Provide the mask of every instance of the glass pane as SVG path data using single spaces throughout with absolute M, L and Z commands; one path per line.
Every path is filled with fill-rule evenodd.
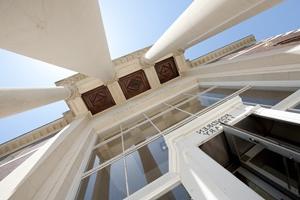
M 147 120 L 146 119 L 142 114 L 140 115 L 139 115 L 128 120 L 122 123 L 121 122 L 122 130 L 123 132 L 133 127 L 134 126 L 139 124 Z
M 126 190 L 124 170 L 124 163 L 122 158 L 112 164 L 82 180 L 81 182 L 79 191 L 77 195 L 77 200 L 111 200 L 122 199 L 126 197 Z
M 209 106 L 221 100 L 237 91 L 238 91 L 238 89 L 228 88 L 223 88 L 219 87 L 221 88 L 216 88 L 207 92 L 203 94 L 199 95 L 199 100 L 200 100 L 202 105 L 205 106 Z
M 156 115 L 157 115 L 166 110 L 171 109 L 170 107 L 164 104 L 161 104 L 157 106 L 145 112 L 145 113 L 147 116 L 147 117 L 151 118 Z
M 135 192 L 145 186 L 149 183 L 155 180 L 164 174 L 168 172 L 168 149 L 164 140 L 162 137 L 161 137 L 145 146 L 140 148 L 127 156 L 126 157 L 128 180 L 129 192 L 131 194 Z
M 174 109 L 170 111 L 165 113 L 162 115 L 153 119 L 152 120 L 153 123 L 162 131 L 176 124 L 189 117 L 190 115 L 184 112 Z
M 89 170 L 105 162 L 122 153 L 122 144 L 121 137 L 119 137 L 93 150 L 92 152 L 90 164 L 88 165 L 87 170 Z
M 280 102 L 282 100 L 287 97 L 293 93 L 293 91 L 280 91 L 272 89 L 250 88 L 252 89 L 247 90 L 239 95 L 244 103 L 251 103 L 264 105 L 273 106 Z
M 180 185 L 176 187 L 167 193 L 157 199 L 158 200 L 191 200 L 191 197 L 190 196 L 182 184 L 180 184 Z
M 146 140 L 146 139 L 151 137 L 159 133 L 151 123 L 147 122 L 135 128 L 123 133 L 124 135 L 124 142 L 125 150 Z
M 175 106 L 175 105 L 179 104 L 179 103 L 184 101 L 190 98 L 191 98 L 191 96 L 182 94 L 179 95 L 166 102 L 167 104 Z
M 96 144 L 98 144 L 116 135 L 121 133 L 119 125 L 117 126 L 116 126 L 106 131 L 100 133 L 97 140 Z
M 295 106 L 287 110 L 287 111 L 296 113 L 300 113 L 300 104 L 299 104 Z
M 186 111 L 190 113 L 194 114 L 204 109 L 205 108 L 207 107 L 202 103 L 200 98 L 196 97 L 194 98 L 178 107 L 178 108 Z
M 299 109 L 300 111 L 300 104 L 299 104 L 295 106 L 294 109 Z
M 198 87 L 198 86 L 194 88 L 190 90 L 189 90 L 186 92 L 183 93 L 194 95 L 196 95 L 208 89 L 210 87 Z

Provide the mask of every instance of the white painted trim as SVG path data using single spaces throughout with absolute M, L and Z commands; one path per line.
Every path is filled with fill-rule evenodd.
M 73 182 L 71 185 L 66 197 L 66 200 L 70 200 L 75 199 L 80 186 L 82 174 L 84 171 L 89 162 L 92 149 L 97 139 L 97 137 L 93 130 L 89 133 L 86 134 L 89 134 L 91 138 L 88 145 L 87 146 L 84 156 L 78 171 L 75 177 L 74 178 Z
M 166 193 L 174 188 L 180 184 L 180 179 L 179 175 L 175 173 L 170 172 L 166 174 L 157 179 L 136 192 L 130 195 L 129 197 L 125 198 L 125 200 L 154 200 L 158 198 L 160 196 Z
M 231 82 L 233 81 L 212 82 L 201 82 L 200 80 L 199 85 L 200 86 L 213 86 L 217 85 L 222 86 L 243 86 L 248 85 L 262 87 L 300 87 L 300 81 L 237 81 Z
M 272 109 L 281 110 L 286 110 L 293 107 L 294 106 L 296 106 L 300 101 L 300 89 L 298 90 L 284 99 L 274 106 L 273 105 Z

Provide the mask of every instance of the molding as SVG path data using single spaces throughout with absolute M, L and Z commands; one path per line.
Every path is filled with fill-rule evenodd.
M 124 64 L 136 59 L 139 59 L 144 56 L 144 55 L 150 48 L 151 47 L 146 47 L 144 48 L 139 50 L 124 56 L 118 58 L 113 60 L 114 65 L 116 66 Z
M 236 41 L 209 53 L 191 61 L 190 62 L 192 67 L 196 67 L 200 65 L 208 64 L 209 63 L 217 60 L 228 55 L 240 50 L 246 47 L 248 47 L 254 44 L 255 44 L 256 40 L 254 36 L 252 35 L 251 35 Z
M 183 73 L 186 76 L 196 76 L 199 78 L 210 78 L 230 76 L 237 76 L 255 74 L 269 74 L 279 72 L 295 72 L 300 71 L 300 58 L 298 55 L 300 51 L 300 45 L 297 46 L 287 47 L 272 50 L 267 52 L 262 52 L 258 54 L 253 54 L 245 57 L 239 58 L 232 60 L 226 60 L 215 63 L 204 65 L 190 70 Z
M 115 67 L 115 68 L 120 65 L 130 62 L 136 59 L 140 59 L 146 53 L 150 47 L 146 47 L 144 48 L 139 50 L 131 53 L 127 55 L 117 58 L 112 61 Z M 60 80 L 54 83 L 58 86 L 72 85 L 84 79 L 89 77 L 89 76 L 82 74 L 78 73 L 78 74 L 73 75 L 64 79 Z M 109 80 L 107 84 L 112 83 Z M 115 76 L 114 80 L 118 79 Z
M 205 82 L 199 81 L 199 86 L 210 86 L 208 87 L 215 86 L 230 86 L 239 87 L 243 87 L 246 85 L 248 85 L 260 87 L 300 87 L 300 81 L 219 81 Z
M 4 143 L 0 145 L 0 158 L 4 158 L 10 154 L 15 152 L 23 148 L 53 135 L 54 135 L 61 130 L 73 120 L 73 116 L 71 112 L 69 111 L 65 113 L 64 112 L 64 117 L 58 119 L 38 128 L 24 134 L 16 138 Z
M 78 74 L 73 75 L 67 78 L 60 80 L 56 82 L 55 83 L 56 86 L 61 86 L 72 85 L 79 81 L 84 79 L 88 77 L 89 76 L 87 76 L 83 74 L 78 73 Z

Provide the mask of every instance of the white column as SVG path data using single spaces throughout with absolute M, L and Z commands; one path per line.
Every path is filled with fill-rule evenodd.
M 5 117 L 11 115 L 28 110 L 48 104 L 71 97 L 71 90 L 67 88 L 61 87 L 55 88 L 41 88 L 11 89 L 6 89 L 0 88 L 0 117 Z
M 144 57 L 144 62 L 148 63 L 152 63 L 164 56 L 175 51 L 188 48 L 199 42 L 204 40 L 216 34 L 225 30 L 230 27 L 243 21 L 248 18 L 253 16 L 273 6 L 282 0 L 204 0 L 194 0 L 192 3 L 170 27 L 149 50 Z
M 26 2 L 22 0 L 15 0 L 13 1 L 1 1 L 0 6 L 1 19 L 0 22 L 0 47 L 7 50 L 65 68 L 93 77 L 97 78 L 105 82 L 113 78 L 115 72 L 111 59 L 106 38 L 99 5 L 97 0 L 89 0 L 85 1 L 79 0 L 53 0 L 49 1 L 33 0 Z

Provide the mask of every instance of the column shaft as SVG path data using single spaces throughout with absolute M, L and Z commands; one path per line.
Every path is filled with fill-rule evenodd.
M 55 88 L 48 88 L 26 89 L 0 89 L 0 117 L 4 117 L 25 111 L 38 107 L 45 105 L 61 100 L 63 100 L 71 96 L 71 92 L 68 88 L 59 87 Z
M 233 26 L 271 7 L 280 2 L 280 0 L 275 0 L 271 1 L 265 0 L 251 0 L 253 1 L 243 0 L 194 0 L 191 4 L 169 28 L 147 52 L 144 57 L 144 61 L 147 63 L 153 63 L 162 57 L 170 53 L 173 53 L 178 50 L 183 50 L 192 46 L 199 42 L 204 40 Z

